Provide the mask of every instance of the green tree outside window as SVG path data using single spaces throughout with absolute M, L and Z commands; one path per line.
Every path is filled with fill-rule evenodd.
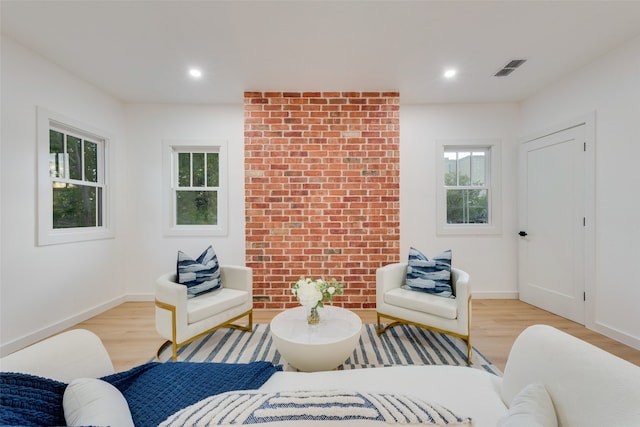
M 103 226 L 103 195 L 102 186 L 99 182 L 98 142 L 91 141 L 56 129 L 50 129 L 49 136 L 49 175 L 51 179 L 52 193 L 52 209 L 53 229 L 64 229 Z
M 487 169 L 486 160 L 488 154 L 484 151 L 445 151 L 445 173 L 444 180 L 446 192 L 446 218 L 447 224 L 487 224 L 489 220 L 489 193 L 486 184 L 486 177 L 485 173 Z
M 177 157 L 177 189 L 175 193 L 176 225 L 218 225 L 219 154 L 214 152 L 178 152 Z

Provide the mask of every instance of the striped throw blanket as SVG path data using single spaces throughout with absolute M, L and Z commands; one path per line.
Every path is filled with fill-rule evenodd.
M 249 390 L 247 391 L 234 391 L 212 396 L 179 411 L 160 424 L 161 427 L 238 425 L 272 424 L 297 426 L 302 424 L 307 425 L 317 423 L 325 425 L 339 425 L 341 421 L 348 422 L 355 420 L 366 421 L 366 425 L 387 424 L 419 424 L 435 426 L 472 426 L 471 418 L 457 416 L 446 408 L 404 395 L 379 393 L 369 393 L 334 391 L 310 391 L 264 392 Z

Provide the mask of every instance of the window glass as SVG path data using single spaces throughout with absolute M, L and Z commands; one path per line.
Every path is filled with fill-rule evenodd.
M 448 152 L 444 151 L 444 160 L 445 164 L 444 171 L 444 185 L 449 186 L 456 185 L 457 181 L 457 152 Z
M 97 182 L 98 176 L 98 161 L 97 144 L 90 141 L 84 140 L 84 150 L 85 180 L 92 182 Z
M 203 187 L 205 184 L 205 175 L 204 160 L 205 158 L 204 153 L 192 153 L 193 175 L 192 187 Z
M 164 140 L 163 145 L 163 166 L 165 174 L 164 211 L 163 216 L 164 230 L 167 235 L 184 236 L 226 235 L 228 220 L 225 205 L 227 198 L 225 179 L 225 171 L 226 140 Z
M 179 190 L 175 191 L 175 225 L 218 225 L 218 200 L 219 168 L 218 153 L 202 152 L 179 152 L 175 154 L 177 161 L 177 186 Z
M 457 190 L 447 189 L 447 224 L 484 224 L 488 223 L 488 205 L 487 190 L 477 190 L 465 189 Z
M 207 153 L 207 186 L 218 187 L 219 185 L 219 153 Z
M 66 149 L 68 161 L 69 174 L 68 178 L 75 180 L 83 180 L 82 168 L 83 170 L 82 161 L 82 157 L 83 153 L 81 148 L 82 144 L 82 140 L 78 138 L 67 134 Z
M 177 224 L 184 225 L 214 225 L 218 223 L 217 216 L 217 191 L 176 191 L 176 204 Z
M 444 151 L 444 178 L 446 197 L 446 224 L 487 224 L 489 220 L 489 189 L 487 185 L 486 175 L 488 154 L 488 149 L 476 150 L 457 149 L 456 147 L 447 147 Z
M 58 229 L 82 227 L 93 227 L 103 225 L 98 220 L 98 197 L 96 187 L 92 187 L 80 185 L 59 183 L 53 183 L 53 228 Z
M 191 187 L 191 157 L 190 153 L 178 153 L 178 186 L 183 187 Z
M 485 163 L 485 152 L 472 152 L 470 160 L 471 168 L 471 177 L 470 184 L 476 186 L 481 186 L 485 185 L 485 172 L 486 168 Z
M 471 180 L 471 167 L 470 154 L 472 153 L 466 152 L 458 152 L 457 155 L 458 170 L 457 185 L 469 185 Z
M 64 134 L 50 129 L 49 154 L 49 169 L 50 177 L 60 177 L 64 176 Z
M 60 229 L 94 227 L 102 226 L 103 208 L 101 185 L 98 181 L 99 172 L 98 153 L 98 143 L 75 136 L 67 134 L 62 130 L 51 129 L 49 133 L 49 171 L 51 179 L 52 199 L 52 229 Z
M 501 206 L 501 141 L 492 139 L 488 140 L 437 140 L 436 145 L 439 161 L 436 166 L 437 182 L 443 183 L 436 188 L 437 197 L 436 208 L 436 230 L 438 235 L 483 235 L 500 234 L 502 225 Z

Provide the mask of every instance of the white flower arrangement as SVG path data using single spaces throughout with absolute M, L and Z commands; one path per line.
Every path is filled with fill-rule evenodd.
M 313 307 L 323 307 L 326 302 L 332 304 L 334 295 L 343 295 L 343 285 L 333 278 L 326 281 L 323 279 L 317 279 L 301 277 L 293 286 L 292 292 L 297 298 L 301 305 Z

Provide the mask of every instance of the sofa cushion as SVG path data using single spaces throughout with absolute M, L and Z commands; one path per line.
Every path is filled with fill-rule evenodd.
M 385 303 L 407 309 L 435 315 L 448 319 L 457 319 L 457 304 L 455 299 L 447 298 L 443 298 L 429 293 L 417 292 L 400 288 L 395 288 L 385 293 L 384 298 Z
M 406 289 L 428 293 L 442 297 L 452 297 L 453 293 L 451 283 L 451 264 L 452 254 L 451 250 L 447 250 L 435 256 L 430 260 L 421 252 L 411 246 L 409 253 L 408 264 L 406 278 Z
M 191 298 L 187 300 L 187 322 L 191 324 L 210 317 L 244 303 L 248 300 L 249 296 L 248 292 L 229 288 L 220 288 L 220 289 Z
M 547 391 L 543 385 L 538 383 L 534 383 L 526 386 L 514 399 L 505 417 L 500 420 L 498 427 L 518 427 L 522 426 L 535 427 L 558 427 L 557 420 L 553 403 Z
M 188 255 L 181 251 L 178 251 L 176 280 L 179 283 L 187 286 L 187 294 L 188 298 L 212 291 L 221 287 L 221 278 L 218 260 L 212 246 L 210 246 L 195 260 Z
M 63 396 L 63 405 L 66 422 L 68 426 L 100 426 L 104 425 L 125 427 L 134 426 L 128 404 L 121 392 L 114 386 L 102 380 L 93 378 L 79 378 L 72 381 L 67 387 Z

